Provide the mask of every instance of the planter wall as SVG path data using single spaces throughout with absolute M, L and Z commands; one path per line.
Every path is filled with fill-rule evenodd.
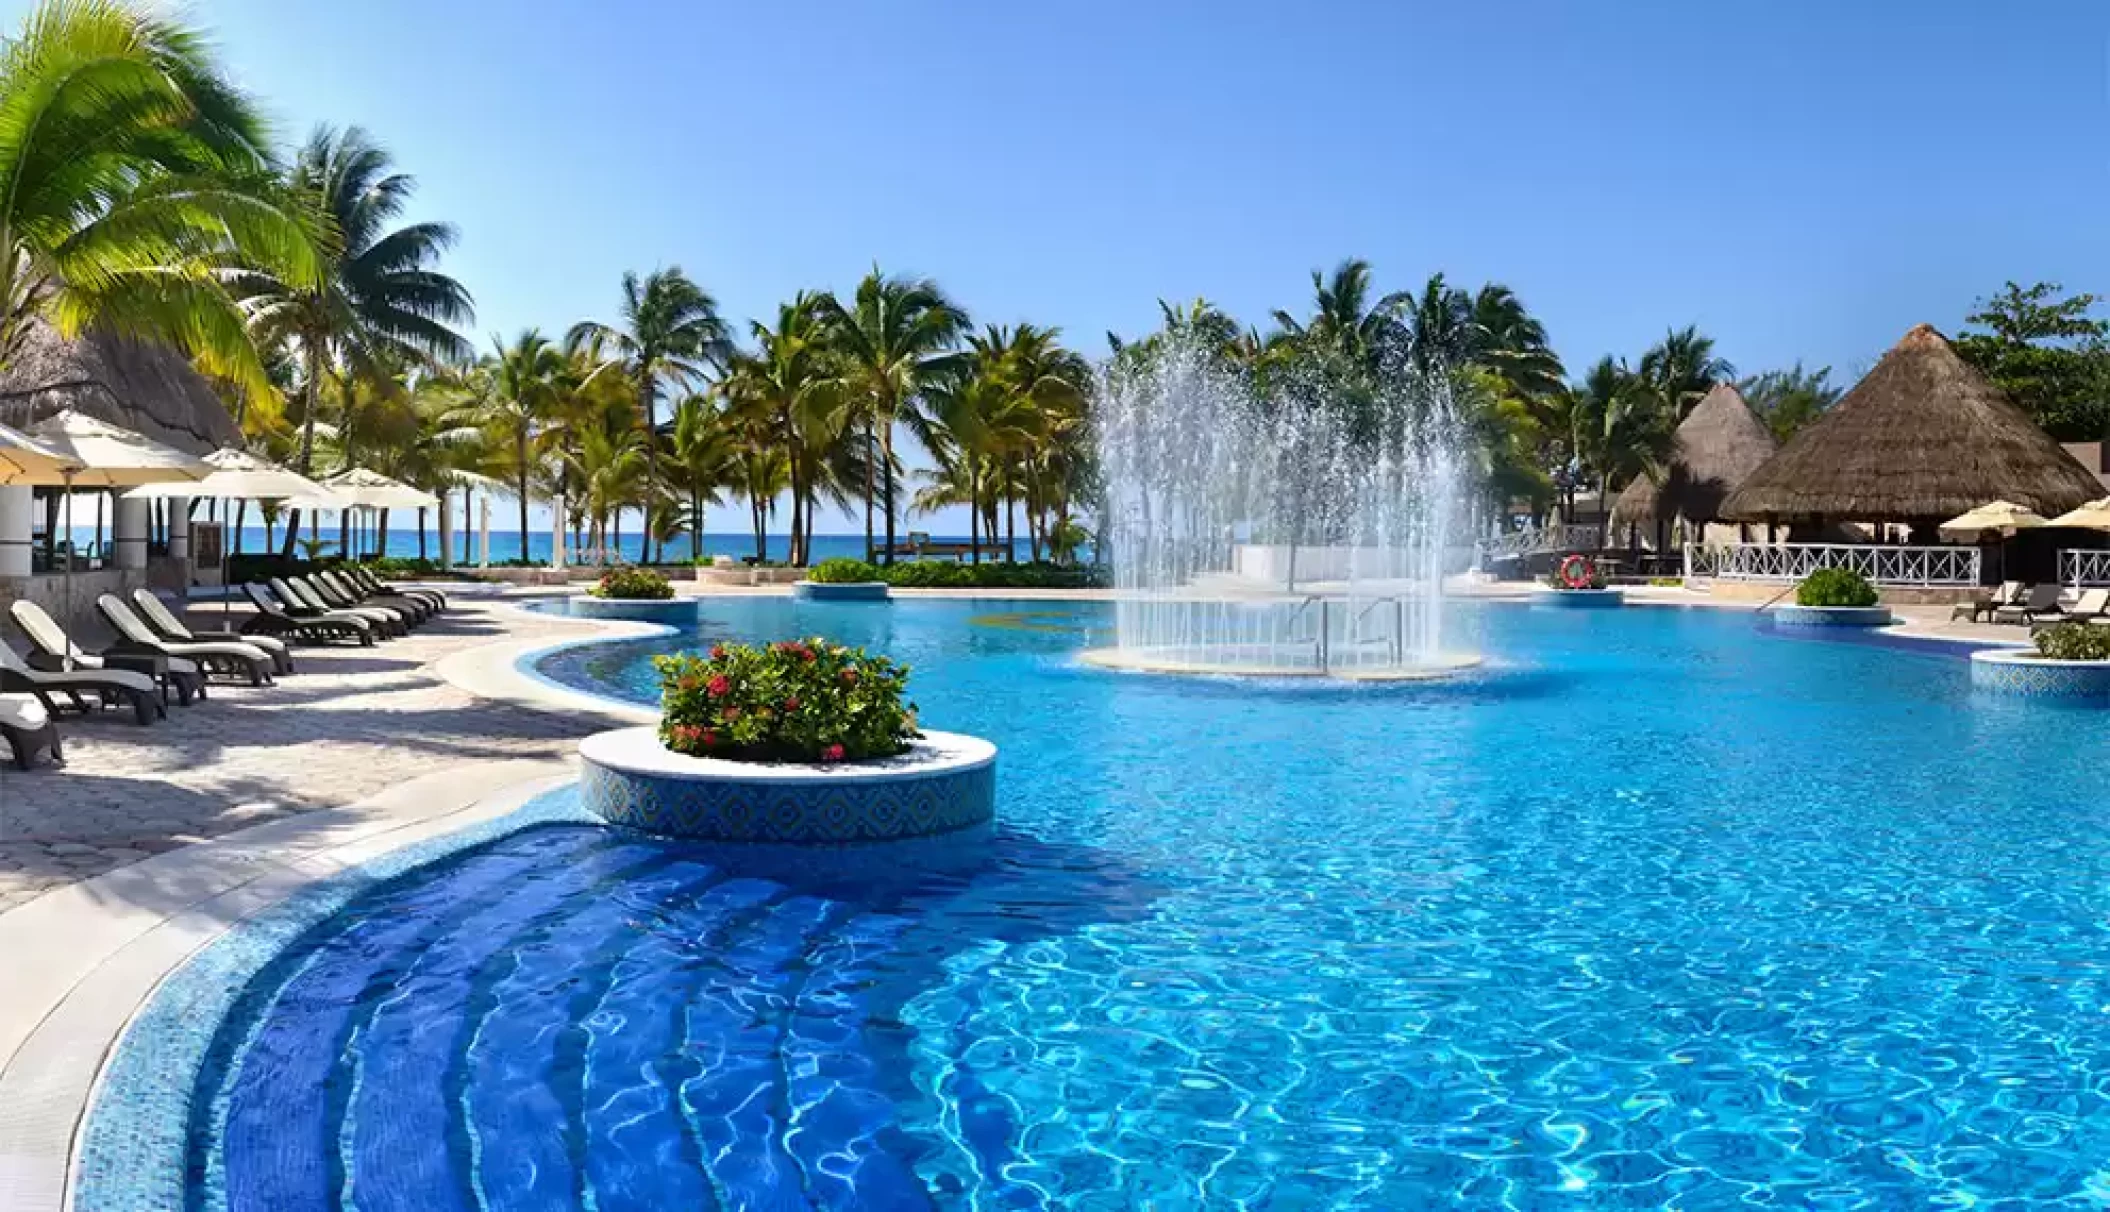
M 819 601 L 883 601 L 889 599 L 889 586 L 884 582 L 824 583 L 800 580 L 793 585 L 793 595 L 801 599 Z
M 1988 649 L 1970 655 L 1973 687 L 1995 693 L 2110 706 L 2110 661 L 2064 661 L 2045 658 L 2028 649 Z
M 1614 608 L 1623 605 L 1623 590 L 1613 588 L 1568 590 L 1539 587 L 1534 592 L 1533 600 L 1535 604 L 1551 608 L 1564 609 L 1587 609 Z
M 595 734 L 580 743 L 582 805 L 606 821 L 658 834 L 722 842 L 836 846 L 942 836 L 990 824 L 994 815 L 996 748 L 987 741 L 959 734 L 928 732 L 907 755 L 877 761 L 819 765 L 734 762 L 673 754 L 660 744 L 654 726 Z
M 676 598 L 659 600 L 639 599 L 603 599 L 588 595 L 575 595 L 566 599 L 568 613 L 581 617 L 652 622 L 678 626 L 695 622 L 699 606 L 695 599 Z
M 724 566 L 696 566 L 692 578 L 699 584 L 726 586 L 755 586 L 792 584 L 804 577 L 806 569 L 785 567 L 756 567 L 735 564 Z
M 1773 625 L 1781 627 L 1880 627 L 1889 625 L 1894 621 L 1888 606 L 1860 607 L 1808 607 L 1784 603 L 1765 612 Z

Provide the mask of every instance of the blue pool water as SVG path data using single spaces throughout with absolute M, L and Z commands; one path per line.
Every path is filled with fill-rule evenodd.
M 1000 744 L 999 835 L 953 870 L 759 879 L 708 851 L 568 823 L 534 827 L 363 894 L 257 976 L 218 1035 L 192 1106 L 192 1206 L 203 1209 L 910 1208 L 1921 1207 L 1941 1204 L 2110 1201 L 2110 720 L 2097 711 L 1974 697 L 1961 659 L 1765 634 L 1745 616 L 1695 611 L 1462 610 L 1456 629 L 1494 658 L 1483 677 L 1444 687 L 1333 689 L 1169 680 L 1080 669 L 1073 651 L 1104 638 L 1097 606 L 916 601 L 873 606 L 714 601 L 692 636 L 557 653 L 541 672 L 650 700 L 649 653 L 673 647 L 821 632 L 910 660 L 925 720 Z

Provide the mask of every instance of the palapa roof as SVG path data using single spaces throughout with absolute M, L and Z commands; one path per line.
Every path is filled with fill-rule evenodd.
M 73 409 L 197 456 L 241 443 L 241 434 L 218 394 L 179 351 L 110 333 L 90 332 L 71 342 L 42 320 L 34 320 L 13 358 L 0 371 L 0 422 L 25 429 L 62 410 Z
M 1653 523 L 1658 517 L 1702 523 L 1718 519 L 1724 499 L 1775 453 L 1779 443 L 1733 385 L 1721 382 L 1708 391 L 1675 431 L 1673 453 L 1661 483 L 1639 476 L 1618 497 L 1612 514 L 1614 525 Z
M 1939 332 L 1925 324 L 1913 328 L 1829 411 L 1796 435 L 1728 497 L 1721 514 L 1733 521 L 1811 522 L 1816 520 L 1913 521 L 1951 518 L 1992 500 L 2014 501 L 2046 516 L 2062 513 L 2101 495 L 2102 484 L 1956 353 Z

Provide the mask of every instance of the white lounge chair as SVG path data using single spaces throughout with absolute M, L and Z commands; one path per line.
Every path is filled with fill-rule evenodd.
M 132 706 L 138 723 L 149 724 L 166 714 L 162 693 L 153 678 L 143 673 L 119 669 L 47 671 L 35 670 L 5 641 L 0 639 L 0 692 L 31 693 L 54 715 L 69 709 L 83 713 L 118 705 Z
M 105 620 L 130 646 L 196 662 L 202 670 L 223 672 L 246 678 L 253 687 L 270 684 L 275 661 L 262 649 L 244 642 L 204 641 L 185 642 L 165 640 L 156 634 L 117 595 L 105 593 L 98 596 L 96 605 Z
M 81 649 L 37 603 L 19 599 L 10 606 L 11 615 L 35 648 L 29 659 L 30 665 L 57 671 L 119 669 L 127 669 L 152 677 L 166 695 L 171 689 L 182 706 L 207 696 L 206 682 L 201 668 L 190 659 L 144 650 L 116 646 L 102 654 L 92 654 Z
M 2020 604 L 1997 609 L 1993 615 L 1993 622 L 2000 624 L 2032 624 L 2061 615 L 2063 611 L 2059 602 L 2063 587 L 2057 584 L 2031 586 Z
M 30 770 L 35 754 L 40 750 L 48 750 L 55 762 L 63 764 L 64 759 L 61 741 L 50 712 L 38 699 L 29 695 L 0 693 L 0 737 L 6 740 L 18 768 L 25 771 Z
M 215 641 L 243 643 L 260 649 L 272 658 L 275 672 L 281 674 L 296 672 L 289 646 L 281 639 L 268 635 L 219 630 L 195 630 L 189 627 L 152 591 L 140 586 L 133 591 L 133 601 L 142 620 L 155 630 L 162 638 L 180 642 L 200 642 Z

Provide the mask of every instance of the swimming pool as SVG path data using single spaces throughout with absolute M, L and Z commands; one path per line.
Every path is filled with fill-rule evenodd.
M 543 659 L 542 675 L 651 701 L 647 655 L 673 647 L 821 632 L 907 659 L 925 720 L 1000 744 L 999 836 L 952 870 L 786 880 L 728 871 L 716 853 L 559 820 L 535 826 L 362 893 L 262 969 L 217 1032 L 189 1107 L 193 1208 L 1246 1207 L 1925 1205 L 1943 1200 L 2110 1199 L 2110 840 L 2103 712 L 1974 696 L 1960 659 L 1767 634 L 1743 614 L 1655 609 L 1581 613 L 1459 607 L 1458 628 L 1493 658 L 1485 673 L 1450 685 L 1344 688 L 1167 679 L 1082 669 L 1071 654 L 1104 638 L 1100 606 L 919 601 L 876 606 L 713 601 L 688 636 L 570 649 Z

